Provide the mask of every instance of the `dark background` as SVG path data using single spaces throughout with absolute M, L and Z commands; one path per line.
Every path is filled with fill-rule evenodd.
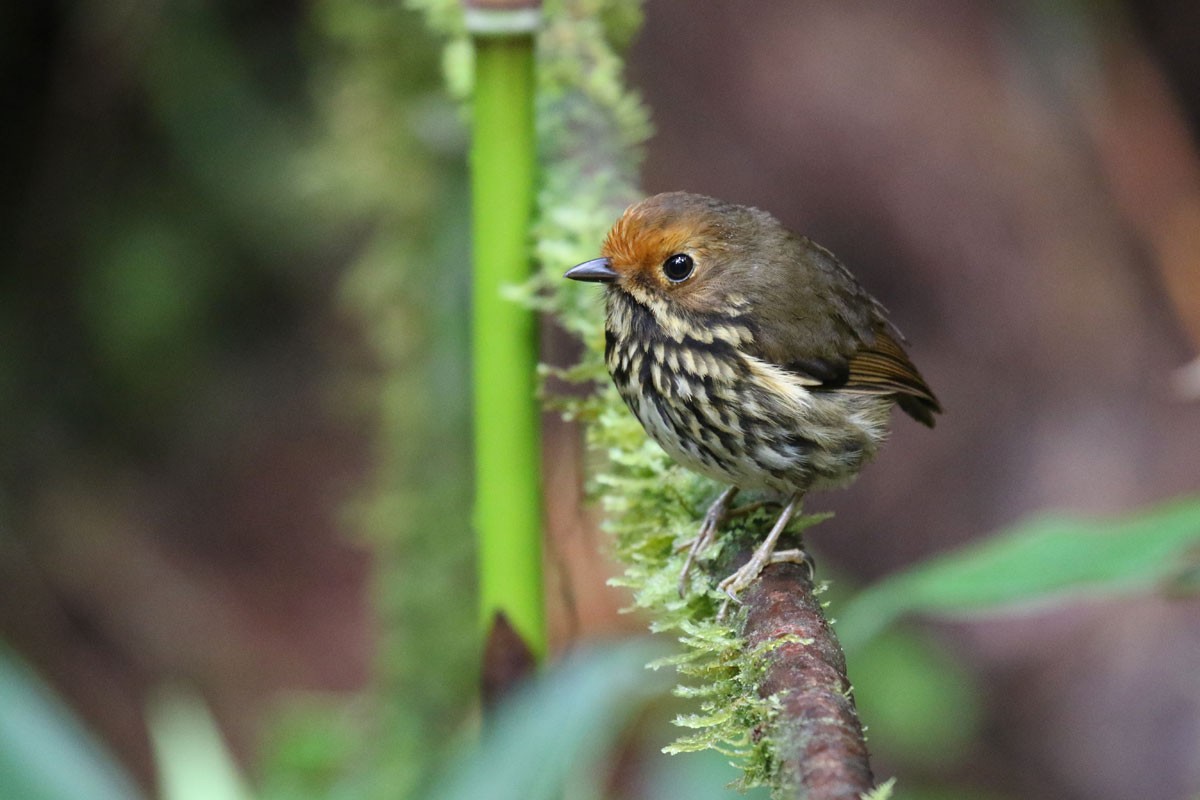
M 39 669 L 148 787 L 155 782 L 143 714 L 149 688 L 183 680 L 205 697 L 245 766 L 256 772 L 281 698 L 299 690 L 400 692 L 437 697 L 460 718 L 471 701 L 470 649 L 451 643 L 470 596 L 465 329 L 467 322 L 461 122 L 440 87 L 439 47 L 415 13 L 371 2 L 57 2 L 12 4 L 1 11 L 4 102 L 0 309 L 0 635 Z M 761 207 L 835 251 L 889 309 L 947 412 L 932 433 L 898 418 L 891 443 L 851 489 L 814 498 L 812 508 L 836 510 L 814 547 L 850 583 L 865 582 L 1049 508 L 1110 515 L 1196 491 L 1200 469 L 1200 381 L 1180 377 L 1200 342 L 1200 7 L 1187 1 L 1089 4 L 694 2 L 655 0 L 629 56 L 629 80 L 643 92 L 657 128 L 643 171 L 646 192 L 687 189 Z M 976 737 L 941 770 L 882 761 L 880 769 L 1022 798 L 1184 798 L 1200 788 L 1200 630 L 1196 601 L 1154 597 L 1078 604 L 995 621 L 938 626 L 933 635 L 972 676 L 982 714 Z M 639 630 L 594 554 L 605 542 L 578 504 L 578 471 L 555 468 L 547 492 L 556 579 L 550 593 L 557 646 L 600 633 Z M 424 552 L 460 564 L 453 610 L 391 593 L 421 585 Z M 545 447 L 556 468 L 577 463 L 577 431 L 552 422 Z M 438 641 L 458 670 L 396 665 Z

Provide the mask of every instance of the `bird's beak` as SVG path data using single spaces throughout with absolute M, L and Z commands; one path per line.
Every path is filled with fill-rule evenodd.
M 582 263 L 572 268 L 565 273 L 564 277 L 575 280 L 590 282 L 610 283 L 616 280 L 618 274 L 612 269 L 610 258 L 596 258 Z

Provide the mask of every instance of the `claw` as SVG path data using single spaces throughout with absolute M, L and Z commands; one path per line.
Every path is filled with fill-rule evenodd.
M 806 569 L 808 573 L 808 579 L 810 583 L 815 582 L 815 565 L 814 561 L 808 552 L 803 549 L 792 549 L 790 550 L 774 552 L 771 556 L 768 563 L 772 564 L 779 563 L 793 563 L 802 564 Z
M 734 605 L 740 606 L 744 604 L 737 596 L 726 592 L 726 597 L 723 601 L 717 615 L 717 622 L 724 622 L 730 609 Z

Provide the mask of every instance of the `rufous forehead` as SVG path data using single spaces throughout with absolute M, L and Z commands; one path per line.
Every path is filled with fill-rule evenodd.
M 646 264 L 657 264 L 674 253 L 698 249 L 709 227 L 701 217 L 694 215 L 671 215 L 655 214 L 639 206 L 634 206 L 619 219 L 608 233 L 601 249 L 601 254 L 611 259 L 615 269 L 635 267 Z

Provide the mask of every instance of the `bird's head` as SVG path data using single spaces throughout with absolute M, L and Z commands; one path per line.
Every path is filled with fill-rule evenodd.
M 602 257 L 576 266 L 564 275 L 570 279 L 608 283 L 614 290 L 626 292 L 644 303 L 665 300 L 696 312 L 719 310 L 743 300 L 764 260 L 757 254 L 784 231 L 772 217 L 759 210 L 727 204 L 709 197 L 681 192 L 654 195 L 629 207 L 609 231 L 601 249 Z

